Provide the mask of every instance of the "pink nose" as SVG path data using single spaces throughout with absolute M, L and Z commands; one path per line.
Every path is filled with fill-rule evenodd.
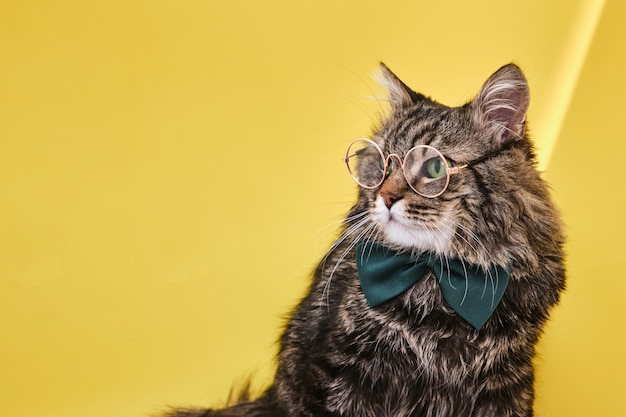
M 387 208 L 391 208 L 393 204 L 402 199 L 402 196 L 401 196 L 390 191 L 381 191 L 381 197 L 382 197 Z

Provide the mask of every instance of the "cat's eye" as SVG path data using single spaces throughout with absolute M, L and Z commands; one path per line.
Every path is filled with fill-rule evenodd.
M 388 159 L 387 161 L 386 176 L 389 176 L 395 169 L 395 164 L 393 159 Z
M 443 159 L 438 157 L 434 157 L 425 162 L 423 166 L 424 174 L 426 176 L 433 179 L 437 179 L 442 177 L 446 175 L 446 162 L 441 160 Z

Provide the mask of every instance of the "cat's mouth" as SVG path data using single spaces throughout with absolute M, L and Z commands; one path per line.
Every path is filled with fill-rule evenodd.
M 385 205 L 383 199 L 379 196 L 376 201 L 373 210 L 373 219 L 377 224 L 384 237 L 386 242 L 394 246 L 410 249 L 416 249 L 420 251 L 431 251 L 442 254 L 446 252 L 450 245 L 453 233 L 453 228 L 446 225 L 445 216 L 440 217 L 435 221 L 428 221 L 413 219 L 409 217 L 406 210 L 405 203 L 401 200 L 394 204 L 389 208 Z

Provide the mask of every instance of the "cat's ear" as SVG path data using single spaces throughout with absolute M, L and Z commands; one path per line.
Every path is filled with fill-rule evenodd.
M 426 97 L 412 90 L 393 73 L 382 61 L 380 64 L 380 72 L 376 78 L 389 92 L 389 99 L 393 109 L 400 109 L 409 107 Z
M 529 102 L 529 89 L 527 81 L 523 73 L 519 67 L 513 64 L 509 64 L 502 67 L 497 71 L 486 81 L 477 97 L 472 102 L 474 113 L 488 134 L 492 135 L 501 145 L 510 141 L 524 139 L 526 118 Z

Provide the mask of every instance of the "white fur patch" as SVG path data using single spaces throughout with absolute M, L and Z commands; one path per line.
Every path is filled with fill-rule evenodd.
M 401 200 L 392 205 L 391 209 L 388 209 L 384 203 L 383 198 L 379 195 L 377 198 L 373 212 L 373 218 L 383 233 L 386 241 L 394 246 L 421 251 L 432 251 L 436 253 L 443 254 L 449 248 L 454 229 L 445 225 L 445 217 L 440 218 L 437 224 L 421 224 L 413 220 L 409 219 L 405 211 L 404 201 Z

